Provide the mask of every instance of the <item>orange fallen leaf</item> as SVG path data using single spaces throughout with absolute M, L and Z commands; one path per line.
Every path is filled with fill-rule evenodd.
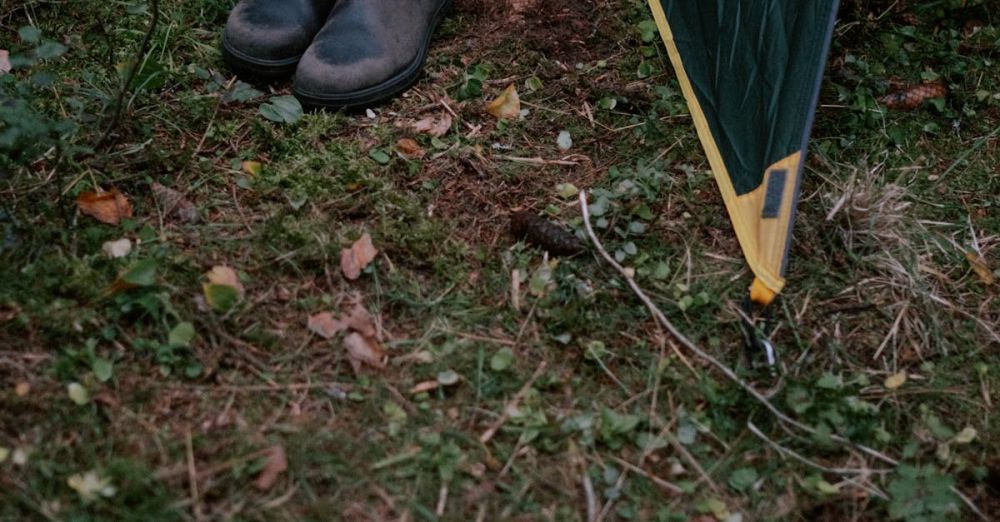
M 288 469 L 288 463 L 286 453 L 282 445 L 275 445 L 267 450 L 267 458 L 264 467 L 254 483 L 254 485 L 258 490 L 265 491 L 270 489 L 277 481 L 280 475 Z
M 348 360 L 352 367 L 355 373 L 359 373 L 363 365 L 367 365 L 379 369 L 384 368 L 387 361 L 387 357 L 384 351 L 376 340 L 372 338 L 364 336 L 357 332 L 352 332 L 345 337 L 343 342 L 348 354 Z
M 997 282 L 996 277 L 987 264 L 984 258 L 974 251 L 965 251 L 965 257 L 970 264 L 973 270 L 985 285 L 992 285 Z
M 234 288 L 241 297 L 245 294 L 245 290 L 236 272 L 230 267 L 223 265 L 217 265 L 205 274 L 210 284 L 226 286 Z
M 411 159 L 422 158 L 426 152 L 416 141 L 410 138 L 403 138 L 397 141 L 396 146 L 399 153 L 406 159 Z
M 495 99 L 487 105 L 487 112 L 499 119 L 519 119 L 521 110 L 519 97 L 515 85 L 512 83 Z
M 133 206 L 125 196 L 113 187 L 110 191 L 92 192 L 84 192 L 79 194 L 76 200 L 77 206 L 82 213 L 90 216 L 105 224 L 118 225 L 122 219 L 132 217 L 133 213 Z
M 342 250 L 341 255 L 341 267 L 344 274 L 349 280 L 354 280 L 359 278 L 363 269 L 377 256 L 378 250 L 374 247 L 369 233 L 364 233 L 361 238 L 354 243 L 351 248 Z
M 359 301 L 347 317 L 343 319 L 344 324 L 349 328 L 362 334 L 363 336 L 372 338 L 376 337 L 377 332 L 374 319 L 364 306 Z
M 412 127 L 414 131 L 427 134 L 436 137 L 441 137 L 447 134 L 451 128 L 453 122 L 452 117 L 449 113 L 445 112 L 438 117 L 429 116 L 415 122 Z
M 30 391 L 31 387 L 30 383 L 25 381 L 21 381 L 15 384 L 15 394 L 19 397 L 25 397 Z
M 341 331 L 347 328 L 347 324 L 340 320 L 334 318 L 330 312 L 322 312 L 309 317 L 307 325 L 308 329 L 326 339 L 332 338 Z

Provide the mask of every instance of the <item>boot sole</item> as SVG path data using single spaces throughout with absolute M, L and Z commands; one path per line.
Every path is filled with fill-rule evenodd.
M 452 0 L 446 0 L 438 9 L 431 22 L 431 26 L 426 35 L 420 50 L 414 60 L 400 72 L 379 84 L 363 89 L 346 93 L 328 94 L 313 93 L 300 89 L 293 84 L 293 93 L 306 110 L 314 110 L 328 109 L 337 110 L 347 110 L 371 107 L 403 93 L 415 84 L 420 77 L 430 49 L 431 40 L 437 26 L 446 15 L 452 4 Z
M 223 33 L 221 48 L 224 62 L 240 78 L 253 83 L 267 83 L 285 79 L 293 75 L 302 55 L 279 60 L 266 60 L 249 56 L 234 48 Z

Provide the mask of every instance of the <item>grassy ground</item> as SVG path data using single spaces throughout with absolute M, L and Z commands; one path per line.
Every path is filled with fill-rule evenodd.
M 1000 387 L 1000 306 L 989 273 L 1000 264 L 1000 23 L 982 1 L 844 2 L 807 167 L 786 292 L 773 309 L 784 374 L 776 381 L 744 364 L 738 307 L 750 278 L 643 1 L 615 0 L 517 2 L 520 13 L 501 3 L 462 1 L 439 32 L 425 78 L 405 96 L 368 114 L 311 114 L 290 125 L 262 118 L 259 107 L 288 86 L 256 96 L 226 74 L 216 45 L 231 2 L 168 0 L 121 120 L 97 148 L 120 84 L 150 21 L 150 5 L 141 3 L 31 0 L 0 7 L 0 47 L 39 59 L 0 78 L 0 490 L 1 520 L 586 520 L 589 505 L 608 520 L 953 520 L 974 515 L 949 487 L 965 493 L 984 513 L 1000 513 L 1000 426 L 992 412 Z M 682 331 L 770 395 L 775 404 L 820 432 L 812 438 L 782 429 L 763 407 L 661 330 L 619 276 L 591 253 L 556 260 L 508 235 L 508 214 L 531 209 L 580 232 L 582 218 L 566 183 L 593 192 L 599 234 Z M 346 311 L 358 301 L 376 316 L 390 360 L 386 368 L 353 372 L 340 338 L 322 339 L 305 327 L 313 313 Z M 112 227 L 77 212 L 77 194 L 115 186 L 133 201 L 134 217 Z M 236 268 L 247 293 L 229 312 L 214 311 L 202 299 L 203 275 L 218 264 Z M 889 111 L 874 100 L 903 84 L 943 81 L 950 95 L 913 111 Z M 355 282 L 340 275 L 340 252 L 367 231 L 381 253 Z M 499 123 L 483 109 L 508 83 L 516 84 L 528 113 L 522 120 Z M 153 195 L 156 182 L 178 191 L 197 208 L 198 220 L 184 220 Z M 289 467 L 268 487 L 254 487 L 275 446 L 285 450 Z M 411 130 L 413 121 L 454 112 L 452 127 L 439 139 Z M 830 441 L 837 433 L 899 460 L 899 468 Z M 137 244 L 126 258 L 103 255 L 102 244 L 122 237 Z M 427 155 L 408 160 L 395 151 L 400 138 L 415 138 Z M 139 264 L 138 285 L 124 290 L 113 282 Z M 573 148 L 560 152 L 556 135 L 569 131 Z M 988 265 L 977 274 L 965 254 L 971 251 Z M 448 383 L 427 392 L 410 391 L 427 380 Z

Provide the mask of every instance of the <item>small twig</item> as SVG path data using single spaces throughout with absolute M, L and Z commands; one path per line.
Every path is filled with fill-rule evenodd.
M 496 155 L 495 158 L 502 160 L 521 163 L 525 163 L 535 165 L 553 165 L 574 166 L 578 166 L 580 162 L 564 160 L 554 160 L 544 159 L 540 157 L 524 157 L 504 155 Z
M 202 510 L 198 487 L 198 473 L 196 467 L 193 451 L 193 444 L 191 431 L 190 428 L 186 430 L 185 443 L 187 459 L 187 468 L 190 493 L 192 499 L 193 511 L 196 520 L 202 520 L 204 517 Z
M 107 124 L 103 133 L 94 147 L 95 151 L 99 149 L 103 146 L 118 123 L 124 107 L 124 99 L 130 88 L 130 87 L 143 63 L 147 54 L 159 21 L 160 11 L 159 0 L 152 0 L 151 4 L 152 14 L 152 19 L 143 40 L 137 53 L 136 58 L 125 79 L 116 99 L 113 113 Z
M 774 449 L 783 455 L 790 457 L 816 469 L 832 474 L 849 475 L 883 474 L 890 473 L 894 470 L 885 468 L 875 469 L 851 468 L 834 468 L 828 467 L 811 460 L 796 452 L 777 443 L 766 436 L 753 422 L 748 420 L 747 425 L 748 429 L 755 435 Z
M 610 458 L 625 468 L 644 477 L 673 494 L 683 494 L 683 490 L 678 486 L 649 472 L 644 469 L 616 456 L 611 455 Z
M 541 361 L 537 369 L 531 377 L 510 401 L 504 407 L 500 417 L 480 436 L 479 441 L 484 444 L 488 443 L 508 419 L 510 410 L 516 408 L 532 386 L 545 370 L 547 365 L 545 361 Z
M 597 512 L 597 504 L 595 496 L 593 484 L 585 468 L 582 470 L 582 478 L 581 480 L 586 499 L 587 521 L 590 522 L 596 522 Z

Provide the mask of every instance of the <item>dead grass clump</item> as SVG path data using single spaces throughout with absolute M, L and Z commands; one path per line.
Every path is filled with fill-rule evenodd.
M 960 343 L 985 334 L 985 343 L 1000 341 L 985 319 L 975 312 L 974 296 L 959 283 L 965 272 L 965 266 L 948 264 L 962 252 L 960 236 L 968 231 L 960 224 L 940 223 L 919 220 L 913 214 L 914 204 L 907 187 L 887 180 L 881 167 L 855 170 L 846 184 L 828 198 L 831 207 L 826 219 L 837 226 L 843 248 L 854 260 L 854 284 L 841 292 L 841 296 L 853 294 L 857 301 L 872 306 L 882 314 L 864 316 L 860 323 L 845 327 L 848 332 L 866 333 L 863 339 L 853 339 L 850 345 L 871 353 L 872 360 L 886 357 L 893 368 L 937 355 L 946 355 Z M 963 331 L 975 323 L 974 331 Z

